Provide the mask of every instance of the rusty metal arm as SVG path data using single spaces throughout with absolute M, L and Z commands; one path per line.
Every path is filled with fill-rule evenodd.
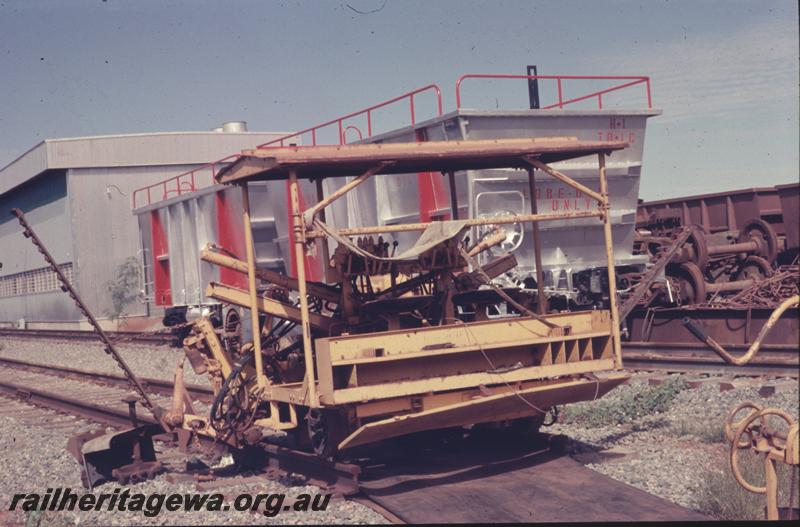
M 554 169 L 542 162 L 536 157 L 525 156 L 523 159 L 535 168 L 539 169 L 571 187 L 584 193 L 600 203 L 604 202 L 603 196 L 562 173 Z
M 80 312 L 84 315 L 96 334 L 103 343 L 105 352 L 112 357 L 124 374 L 129 385 L 138 395 L 141 403 L 152 415 L 157 422 L 162 425 L 165 431 L 170 430 L 171 426 L 164 418 L 165 410 L 156 404 L 150 397 L 137 377 L 133 372 L 93 315 L 88 309 L 45 246 L 27 222 L 24 213 L 19 208 L 13 208 L 10 213 L 17 218 L 23 230 L 23 235 L 31 240 L 41 254 L 60 283 L 62 290 L 68 294 L 75 304 Z
M 610 204 L 606 172 L 605 153 L 598 153 L 598 166 L 600 185 L 600 193 L 599 208 L 602 214 L 601 218 L 603 222 L 604 232 L 604 245 L 606 255 L 611 325 L 611 330 L 614 349 L 615 363 L 617 368 L 622 368 L 622 356 L 619 312 L 617 304 L 616 275 L 615 263 L 613 251 L 613 242 L 610 212 Z
M 534 249 L 534 258 L 537 288 L 537 310 L 540 315 L 546 314 L 547 308 L 547 301 L 545 297 L 544 288 L 542 263 L 541 252 L 541 238 L 538 223 L 534 222 L 531 224 Z M 527 170 L 528 174 L 529 194 L 530 198 L 531 214 L 538 215 L 538 209 L 535 185 L 535 171 L 532 167 Z
M 460 251 L 462 256 L 479 274 L 483 274 L 486 279 L 486 284 L 490 286 L 494 291 L 510 305 L 522 313 L 532 317 L 547 326 L 550 330 L 552 335 L 560 334 L 565 335 L 569 330 L 567 327 L 558 325 L 551 322 L 543 315 L 534 312 L 518 303 L 507 294 L 500 287 L 493 283 L 489 277 L 483 272 L 481 267 L 472 257 L 469 253 L 462 248 Z
M 247 291 L 217 283 L 211 282 L 206 289 L 206 296 L 225 302 L 241 306 L 250 309 L 251 305 Z M 301 310 L 296 307 L 268 298 L 258 297 L 256 301 L 257 310 L 261 312 L 298 323 L 302 322 Z M 329 317 L 309 312 L 309 321 L 312 328 L 318 332 L 328 334 L 335 321 Z
M 764 339 L 780 318 L 784 312 L 791 308 L 796 308 L 800 303 L 800 295 L 796 295 L 783 301 L 773 312 L 745 354 L 739 357 L 735 357 L 730 354 L 718 343 L 711 337 L 707 335 L 698 324 L 688 317 L 684 317 L 683 323 L 691 333 L 727 362 L 734 365 L 741 366 L 745 365 L 756 355 L 760 348 Z
M 246 252 L 249 300 L 247 307 L 255 306 L 257 302 L 257 292 L 255 248 L 252 230 L 250 211 L 249 191 L 247 183 L 241 183 L 243 223 Z M 251 327 L 254 349 L 257 382 L 259 390 L 265 391 L 270 382 L 263 370 L 263 360 L 261 352 L 261 332 L 258 311 L 250 308 Z
M 209 244 L 201 250 L 201 260 L 245 274 L 248 272 L 247 263 L 236 258 L 215 251 L 213 244 Z M 299 287 L 297 279 L 266 269 L 258 268 L 255 272 L 256 277 L 260 279 L 290 290 L 297 291 Z M 339 303 L 340 298 L 340 293 L 336 288 L 315 282 L 307 282 L 308 293 L 326 301 Z
M 303 348 L 305 367 L 304 385 L 307 389 L 307 395 L 311 402 L 310 407 L 319 407 L 319 402 L 314 367 L 313 346 L 311 335 L 311 314 L 309 310 L 307 291 L 305 248 L 306 241 L 304 219 L 300 204 L 300 193 L 297 172 L 293 170 L 290 174 L 289 185 L 290 208 L 294 238 L 295 263 L 298 285 L 300 308 L 300 324 L 303 342 Z
M 485 237 L 472 246 L 468 248 L 467 252 L 469 256 L 473 257 L 476 256 L 482 252 L 500 244 L 506 239 L 507 235 L 505 229 L 497 229 Z
M 418 275 L 381 292 L 375 299 L 383 299 L 387 298 L 398 297 L 415 289 L 421 285 L 432 280 L 437 276 L 437 272 L 434 271 Z M 508 271 L 517 265 L 516 257 L 513 254 L 507 253 L 484 265 L 481 270 L 482 274 L 491 279 L 495 278 Z M 475 273 L 475 270 L 471 273 L 462 273 L 462 275 Z
M 641 299 L 649 290 L 650 286 L 655 280 L 660 272 L 671 262 L 673 257 L 683 246 L 689 238 L 691 234 L 691 229 L 685 229 L 682 233 L 669 249 L 667 252 L 662 254 L 656 264 L 650 269 L 642 280 L 637 286 L 632 296 L 627 299 L 620 309 L 620 322 L 622 324 Z
M 381 162 L 376 165 L 365 172 L 360 176 L 347 183 L 323 199 L 313 206 L 307 209 L 303 213 L 303 220 L 306 225 L 311 225 L 315 216 L 318 212 L 360 185 L 385 168 L 393 164 L 392 162 Z

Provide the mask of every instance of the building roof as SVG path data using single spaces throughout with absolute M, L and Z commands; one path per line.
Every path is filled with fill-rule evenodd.
M 0 170 L 0 194 L 7 192 L 47 170 L 54 169 L 205 164 L 246 148 L 255 146 L 283 136 L 286 132 L 223 132 L 203 131 L 199 132 L 165 132 L 109 135 L 45 140 L 37 144 Z

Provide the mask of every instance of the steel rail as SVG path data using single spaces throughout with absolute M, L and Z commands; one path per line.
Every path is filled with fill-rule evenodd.
M 0 365 L 21 370 L 28 371 L 99 384 L 117 387 L 127 388 L 128 384 L 124 376 L 115 374 L 88 371 L 62 366 L 44 364 L 4 357 L 0 357 Z M 169 396 L 173 394 L 174 381 L 145 377 L 140 377 L 140 381 L 145 388 L 152 393 Z M 210 402 L 213 398 L 213 392 L 210 387 L 193 384 L 186 384 L 186 389 L 194 399 L 204 402 Z
M 0 392 L 33 405 L 46 407 L 55 410 L 85 418 L 99 423 L 118 428 L 124 428 L 132 426 L 129 411 L 88 402 L 83 400 L 31 386 L 20 384 L 4 379 L 0 379 Z M 158 424 L 152 416 L 146 414 L 136 415 L 139 422 L 149 424 Z
M 693 343 L 624 342 L 623 342 L 623 366 L 627 369 L 645 371 L 653 370 L 705 374 L 732 374 L 744 376 L 800 377 L 800 352 L 797 347 L 772 345 L 764 348 L 758 356 L 744 366 L 735 366 L 725 362 L 703 344 Z M 730 346 L 730 348 L 737 351 L 748 346 Z
M 32 329 L 0 328 L 0 336 L 4 336 L 18 338 L 42 338 L 76 340 L 92 340 L 97 341 L 97 334 L 90 330 L 70 330 L 48 329 Z M 109 332 L 106 333 L 112 341 L 119 343 L 129 343 L 166 344 L 172 339 L 172 335 L 168 333 L 153 334 L 144 332 L 123 331 Z
M 344 496 L 354 495 L 359 492 L 359 476 L 362 469 L 357 465 L 324 460 L 312 454 L 274 445 L 261 445 L 267 457 L 266 471 L 272 475 L 285 476 L 295 473 L 302 474 L 308 483 Z M 80 394 L 66 395 L 45 389 L 0 378 L 0 394 L 17 399 L 29 404 L 80 417 L 115 428 L 128 428 L 132 425 L 129 412 L 121 408 L 115 408 L 82 400 Z M 152 416 L 145 414 L 137 414 L 138 424 L 158 424 Z M 204 436 L 198 436 L 199 441 L 207 445 L 214 445 L 214 439 Z M 26 363 L 22 361 L 2 359 L 11 363 Z
M 114 345 L 88 308 L 81 299 L 71 282 L 64 274 L 42 241 L 28 223 L 23 211 L 17 208 L 13 208 L 10 213 L 16 217 L 23 230 L 23 235 L 30 240 L 47 263 L 61 285 L 61 290 L 68 294 L 78 309 L 84 316 L 104 345 L 104 350 L 117 364 L 124 374 L 131 389 L 136 392 L 142 406 L 154 416 L 157 420 L 162 421 L 161 415 L 163 410 L 152 402 L 147 392 L 143 389 L 136 376 L 130 369 L 123 357 L 119 354 Z

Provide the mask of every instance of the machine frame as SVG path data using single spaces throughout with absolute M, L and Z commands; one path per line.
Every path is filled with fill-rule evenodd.
M 623 142 L 580 141 L 570 137 L 303 147 L 277 147 L 248 150 L 216 176 L 219 183 L 240 185 L 242 192 L 246 261 L 205 248 L 201 259 L 248 275 L 247 291 L 214 282 L 208 285 L 206 296 L 249 309 L 253 351 L 256 404 L 269 402 L 269 417 L 255 420 L 254 425 L 286 430 L 298 427 L 298 414 L 333 412 L 345 424 L 334 440 L 338 450 L 418 431 L 541 416 L 552 406 L 597 398 L 627 379 L 622 364 L 605 156 L 628 145 Z M 451 313 L 434 326 L 350 334 L 338 319 L 309 310 L 309 296 L 342 304 L 348 303 L 348 289 L 308 280 L 306 256 L 310 251 L 320 254 L 329 277 L 333 263 L 325 238 L 341 241 L 348 238 L 452 227 L 502 226 L 523 222 L 532 222 L 536 262 L 541 261 L 537 222 L 595 217 L 603 222 L 609 294 L 607 310 L 546 314 L 541 267 L 537 265 L 538 303 L 536 309 L 512 316 L 462 322 Z M 428 171 L 440 171 L 449 182 L 452 221 L 446 220 L 334 230 L 325 224 L 325 208 L 377 174 L 396 177 Z M 530 214 L 458 220 L 455 171 L 484 168 L 514 168 L 527 170 L 532 191 L 537 169 L 597 201 L 597 210 L 539 213 L 532 199 Z M 290 277 L 256 267 L 247 182 L 258 180 L 288 183 L 296 276 Z M 301 330 L 304 368 L 303 382 L 272 384 L 264 371 L 259 313 L 297 322 Z M 551 163 L 596 154 L 600 185 L 599 191 L 590 189 L 551 167 Z M 224 377 L 230 374 L 233 361 L 219 341 L 210 323 L 197 325 Z M 259 295 L 258 279 L 298 292 L 299 306 Z M 207 418 L 188 414 L 182 416 L 182 427 L 213 436 L 215 432 Z M 316 181 L 317 203 L 303 210 L 298 181 L 304 178 Z M 501 257 L 490 275 L 459 248 L 467 263 L 489 279 L 514 266 Z M 322 178 L 357 176 L 326 197 L 322 195 Z M 435 259 L 437 248 L 455 246 L 442 242 L 423 254 Z

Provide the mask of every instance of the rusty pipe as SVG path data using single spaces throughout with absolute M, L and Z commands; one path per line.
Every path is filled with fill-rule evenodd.
M 200 256 L 201 260 L 245 274 L 249 273 L 247 262 L 238 259 L 221 253 L 216 247 L 211 244 L 207 244 L 201 251 Z M 297 291 L 299 287 L 297 279 L 268 269 L 259 268 L 254 271 L 257 278 L 293 291 Z M 316 282 L 311 282 L 307 284 L 308 290 L 311 295 L 316 296 L 329 302 L 334 302 L 338 303 L 340 299 L 340 295 L 335 289 Z
M 568 220 L 583 218 L 602 218 L 605 213 L 598 210 L 588 210 L 570 212 L 489 216 L 463 220 L 465 227 L 489 225 L 500 225 L 530 222 Z M 417 223 L 338 229 L 337 234 L 344 236 L 354 236 L 415 231 L 424 231 L 434 222 L 422 222 Z M 314 239 L 329 236 L 321 230 L 310 230 L 306 232 L 306 239 Z
M 180 426 L 183 422 L 186 405 L 185 395 L 186 391 L 184 377 L 184 367 L 185 355 L 176 368 L 174 375 L 174 380 L 172 402 L 170 411 L 165 416 L 166 421 L 173 426 Z
M 760 251 L 760 244 L 756 241 L 750 241 L 746 242 L 708 246 L 708 254 L 711 255 L 729 254 L 742 253 L 756 253 Z
M 707 335 L 698 324 L 688 317 L 684 317 L 683 322 L 684 326 L 696 337 L 703 342 L 713 351 L 729 364 L 740 366 L 747 364 L 758 352 L 765 337 L 778 321 L 785 311 L 791 308 L 796 308 L 800 303 L 800 295 L 796 295 L 786 299 L 774 310 L 745 354 L 739 357 L 735 357 L 730 354 L 718 343 L 711 337 Z
M 311 225 L 316 215 L 326 207 L 363 183 L 383 169 L 393 164 L 393 162 L 381 162 L 366 171 L 361 175 L 347 183 L 327 196 L 321 199 L 314 205 L 304 211 L 302 216 L 305 225 Z
M 475 256 L 482 252 L 500 244 L 508 237 L 505 229 L 500 228 L 495 230 L 466 251 L 471 256 Z
M 542 263 L 541 252 L 541 240 L 540 231 L 538 223 L 532 222 L 532 234 L 534 250 L 534 256 L 535 270 L 537 289 L 537 310 L 538 314 L 542 315 L 546 314 L 547 308 L 547 301 L 545 297 L 544 288 Z M 538 215 L 538 208 L 535 187 L 535 172 L 532 167 L 528 169 L 528 181 L 531 210 L 531 214 Z
M 604 203 L 602 192 L 597 192 L 591 189 L 542 162 L 537 157 L 526 156 L 522 159 L 533 167 L 543 171 L 552 177 L 592 198 L 599 203 Z
M 710 283 L 706 282 L 705 286 L 707 293 L 709 293 L 740 291 L 746 289 L 754 285 L 756 281 L 752 279 L 746 279 L 744 280 L 715 283 Z
M 269 381 L 264 373 L 261 350 L 261 330 L 259 320 L 259 313 L 257 309 L 258 301 L 255 248 L 252 230 L 250 205 L 248 185 L 244 182 L 241 186 L 242 198 L 242 213 L 246 253 L 249 300 L 248 308 L 250 309 L 251 321 L 251 327 L 254 349 L 257 383 L 259 390 L 266 391 Z

